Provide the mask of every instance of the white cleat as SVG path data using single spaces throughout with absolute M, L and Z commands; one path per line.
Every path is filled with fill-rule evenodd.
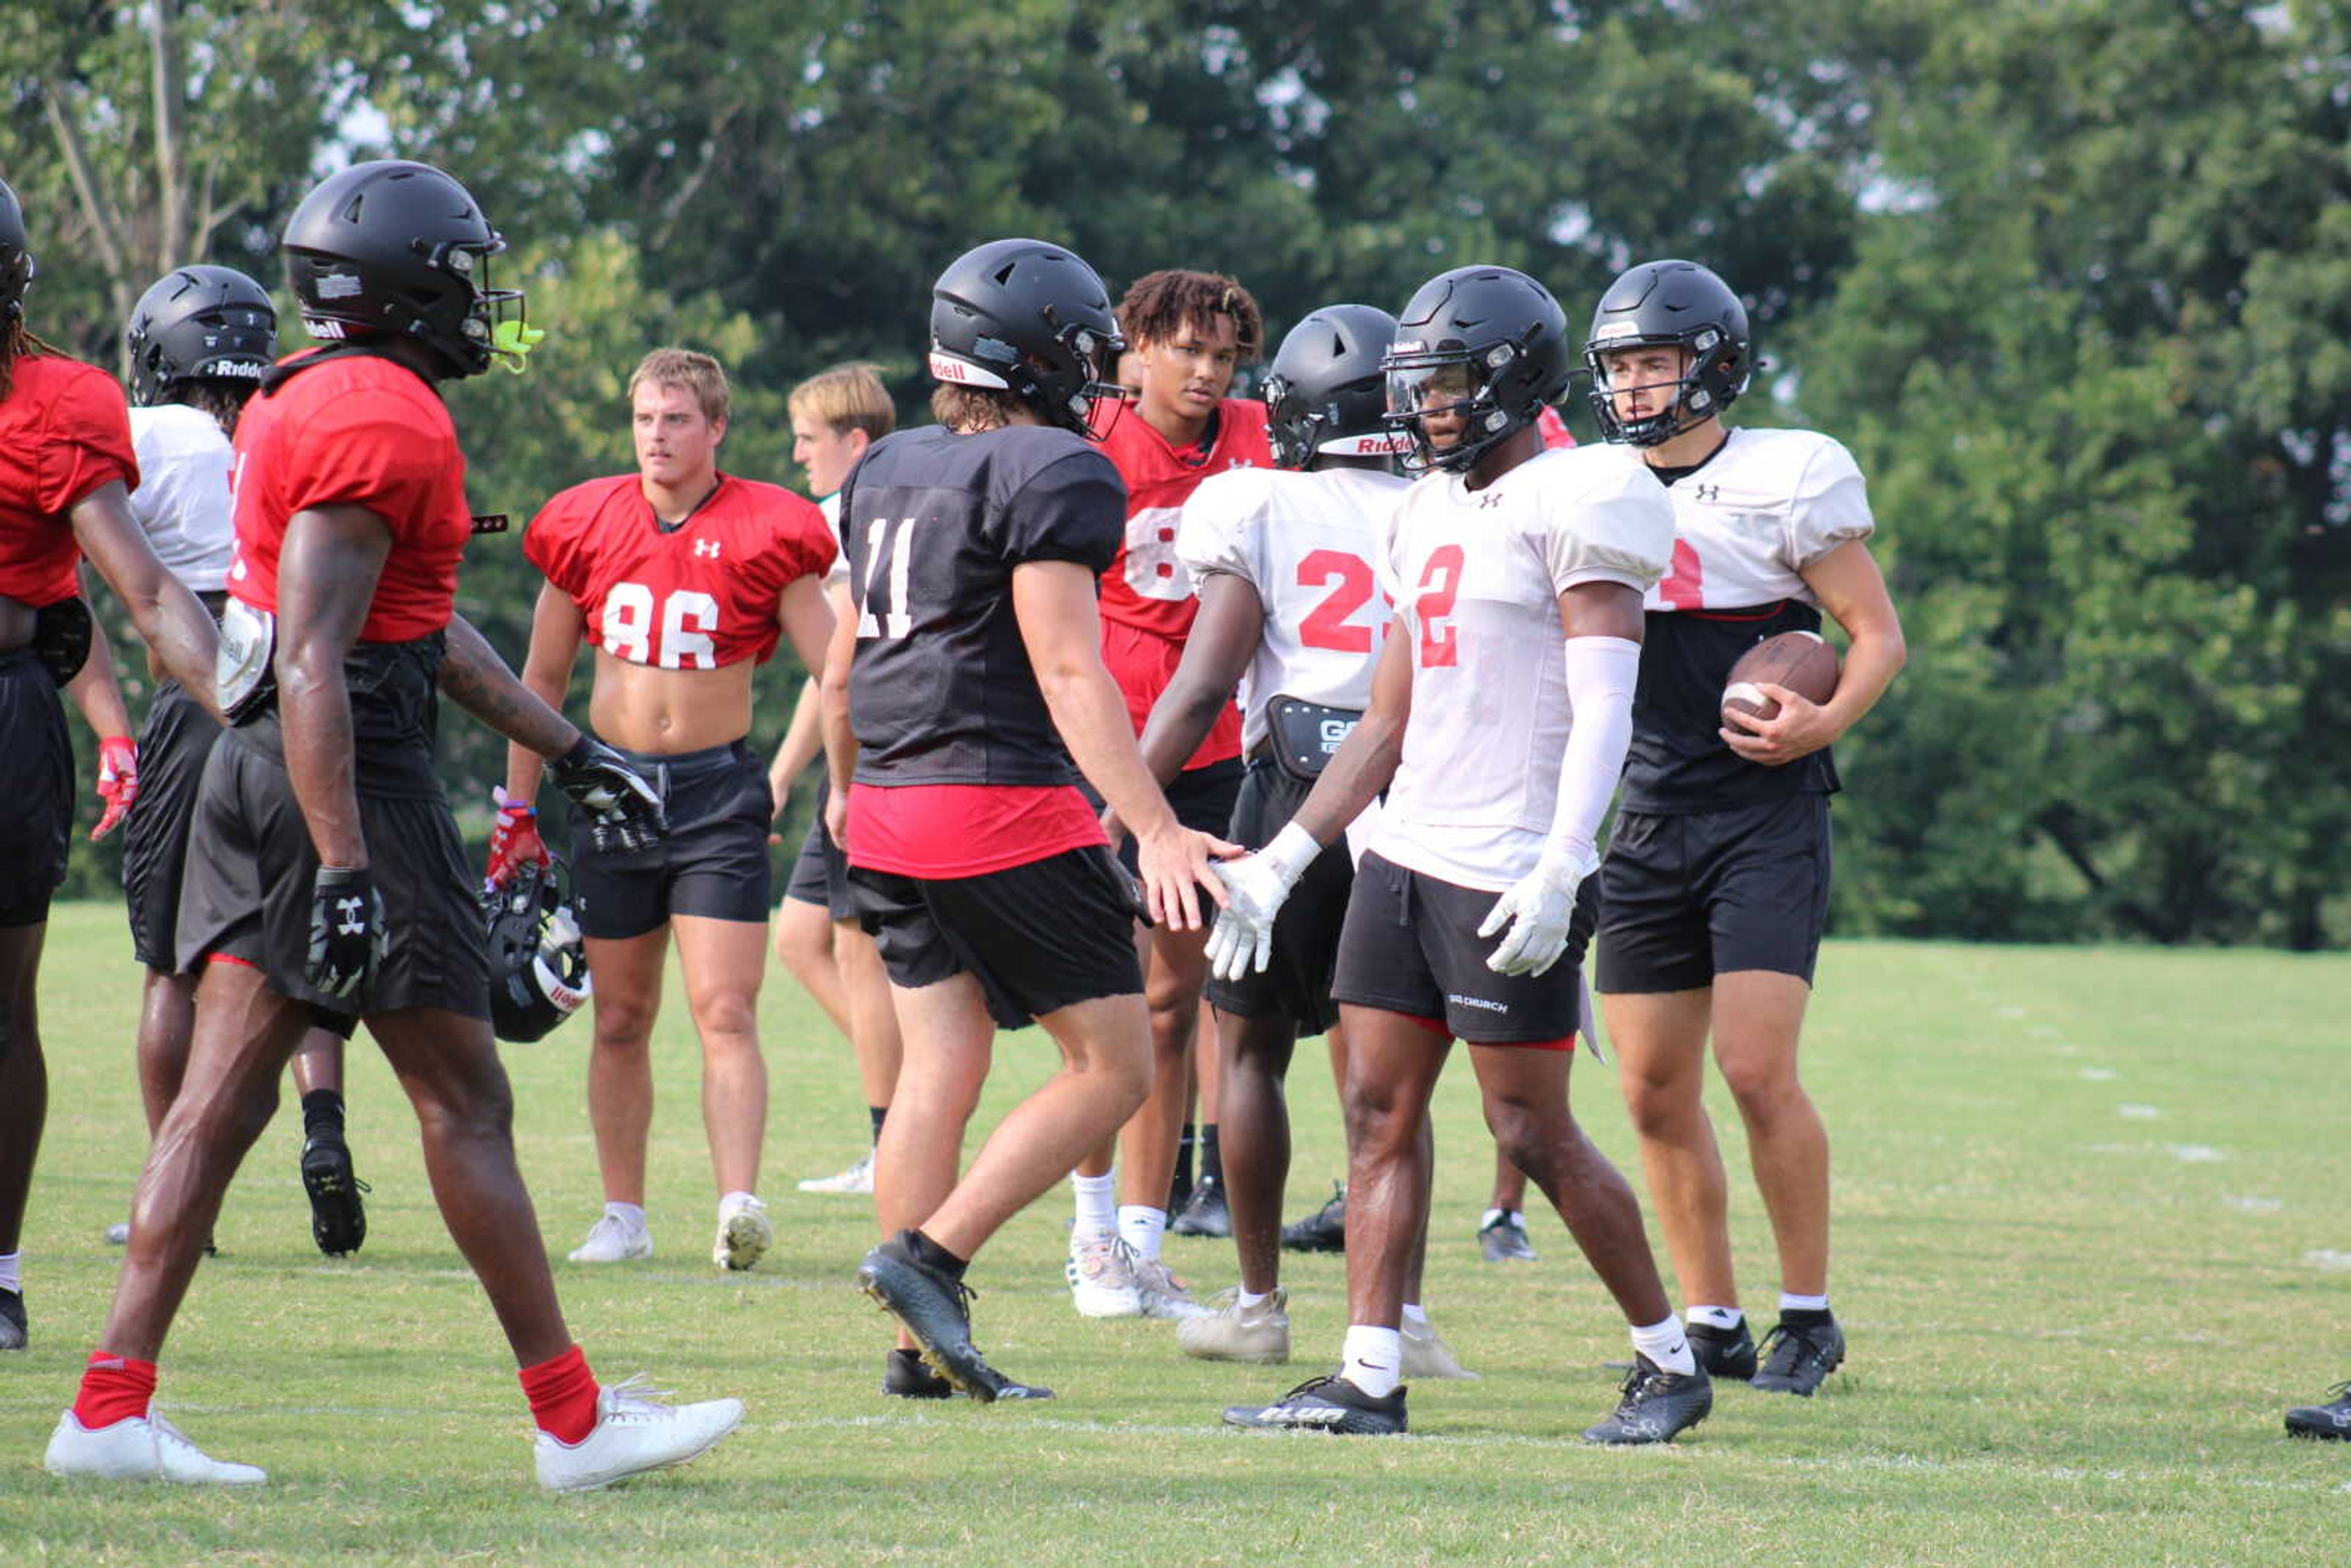
M 256 1467 L 218 1460 L 207 1456 L 166 1419 L 160 1416 L 129 1417 L 95 1430 L 85 1427 L 70 1409 L 62 1416 L 47 1448 L 45 1467 L 52 1475 L 122 1480 L 162 1481 L 195 1485 L 256 1486 L 266 1480 L 266 1471 Z
M 581 1246 L 569 1253 L 569 1261 L 584 1263 L 606 1263 L 651 1259 L 654 1255 L 648 1228 L 643 1222 L 631 1222 L 607 1213 L 597 1220 Z
M 131 1228 L 129 1220 L 116 1222 L 109 1226 L 105 1233 L 105 1239 L 108 1244 L 113 1246 L 126 1246 L 129 1239 Z
M 1176 1330 L 1177 1343 L 1188 1354 L 1200 1359 L 1264 1364 L 1286 1364 L 1290 1354 L 1290 1325 L 1286 1311 L 1286 1291 L 1277 1288 L 1256 1305 L 1244 1309 L 1238 1303 L 1238 1287 L 1218 1293 L 1217 1311 L 1178 1322 Z
M 1405 1381 L 1422 1380 L 1478 1381 L 1481 1375 L 1464 1367 L 1452 1349 L 1437 1334 L 1431 1323 L 1414 1324 L 1407 1321 L 1401 1327 L 1402 1349 L 1400 1375 Z
M 1081 1315 L 1100 1319 L 1144 1316 L 1143 1306 L 1133 1270 L 1134 1255 L 1115 1235 L 1080 1241 L 1074 1235 L 1065 1272 L 1072 1295 L 1073 1304 Z
M 737 1425 L 744 1410 L 740 1399 L 727 1398 L 679 1406 L 664 1405 L 653 1392 L 637 1390 L 638 1377 L 600 1390 L 597 1422 L 589 1434 L 576 1444 L 566 1444 L 542 1430 L 535 1438 L 536 1476 L 542 1488 L 561 1492 L 595 1490 L 637 1475 L 684 1464 L 709 1449 Z
M 873 1153 L 870 1150 L 852 1166 L 833 1176 L 803 1179 L 797 1184 L 799 1191 L 814 1194 L 870 1196 L 873 1191 Z
M 764 1203 L 754 1196 L 741 1195 L 720 1206 L 717 1231 L 712 1254 L 714 1263 L 726 1270 L 749 1270 L 773 1244 L 774 1231 Z
M 1134 1254 L 1131 1266 L 1144 1318 L 1176 1320 L 1194 1319 L 1211 1316 L 1211 1310 L 1193 1298 L 1186 1285 L 1176 1280 L 1160 1260 L 1144 1258 Z

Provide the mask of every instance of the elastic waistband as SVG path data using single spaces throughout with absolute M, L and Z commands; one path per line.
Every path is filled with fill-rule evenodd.
M 0 674 L 12 674 L 21 668 L 41 668 L 45 675 L 47 668 L 41 665 L 30 643 L 0 651 Z
M 665 767 L 674 778 L 729 769 L 748 763 L 756 765 L 758 759 L 745 739 L 690 751 L 675 753 L 645 752 L 622 747 L 597 737 L 631 763 Z

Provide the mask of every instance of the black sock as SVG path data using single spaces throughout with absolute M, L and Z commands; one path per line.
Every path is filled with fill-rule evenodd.
M 1194 1124 L 1188 1122 L 1183 1124 L 1173 1179 L 1173 1186 L 1176 1190 L 1187 1192 L 1194 1184 L 1194 1154 L 1196 1130 Z
M 1223 1180 L 1218 1125 L 1214 1122 L 1201 1127 L 1199 1166 L 1202 1184 L 1221 1184 Z
M 339 1091 L 320 1088 L 303 1094 L 300 1102 L 306 1139 L 326 1132 L 340 1137 L 345 1126 L 345 1109 L 343 1098 Z
M 906 1244 L 917 1261 L 928 1268 L 948 1274 L 960 1281 L 968 1266 L 968 1260 L 958 1257 L 944 1248 L 917 1228 L 902 1233 L 906 1237 Z
M 873 1141 L 877 1145 L 887 1116 L 888 1106 L 868 1106 Z

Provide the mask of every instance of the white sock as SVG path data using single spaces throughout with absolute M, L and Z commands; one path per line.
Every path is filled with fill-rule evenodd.
M 1417 1303 L 1403 1303 L 1401 1313 L 1403 1325 L 1409 1328 L 1424 1330 L 1429 1328 L 1429 1319 L 1423 1306 Z
M 1687 1375 L 1698 1369 L 1680 1320 L 1669 1314 L 1667 1318 L 1650 1325 L 1631 1327 L 1631 1339 L 1637 1352 L 1666 1372 Z
M 1116 1211 L 1116 1225 L 1120 1236 L 1137 1255 L 1148 1260 L 1156 1260 L 1160 1258 L 1162 1239 L 1167 1224 L 1167 1213 L 1164 1208 L 1144 1206 L 1118 1205 Z
M 724 1194 L 718 1201 L 718 1213 L 722 1216 L 726 1215 L 731 1207 L 740 1202 L 757 1203 L 756 1196 L 750 1192 L 738 1190 Z
M 21 1291 L 21 1251 L 0 1254 L 0 1290 Z
M 1243 1286 L 1237 1289 L 1236 1303 L 1238 1310 L 1247 1311 L 1259 1306 L 1270 1300 L 1270 1292 L 1261 1294 L 1251 1292 Z
M 1400 1384 L 1401 1333 L 1398 1329 L 1353 1324 L 1347 1329 L 1343 1343 L 1342 1375 L 1368 1396 L 1377 1398 L 1392 1394 Z
M 1829 1299 L 1827 1295 L 1798 1295 L 1783 1291 L 1780 1298 L 1780 1310 L 1783 1314 L 1790 1312 L 1825 1312 L 1829 1310 Z
M 1498 1207 L 1490 1207 L 1482 1213 L 1479 1228 L 1481 1231 L 1491 1227 L 1503 1218 L 1507 1211 Z
M 642 1229 L 646 1228 L 646 1210 L 640 1205 L 611 1201 L 605 1204 L 605 1214 L 607 1218 L 614 1218 L 633 1228 Z
M 1684 1319 L 1690 1325 L 1702 1324 L 1728 1332 L 1736 1331 L 1744 1321 L 1743 1310 L 1735 1306 L 1693 1305 L 1685 1310 Z
M 1072 1231 L 1073 1239 L 1081 1243 L 1107 1239 L 1118 1229 L 1118 1218 L 1114 1192 L 1114 1176 L 1111 1172 L 1093 1177 L 1074 1173 L 1070 1179 L 1075 1194 L 1075 1221 Z

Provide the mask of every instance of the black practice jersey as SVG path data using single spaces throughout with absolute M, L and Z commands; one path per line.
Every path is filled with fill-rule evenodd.
M 1722 810 L 1803 792 L 1834 792 L 1840 785 L 1827 747 L 1779 768 L 1743 759 L 1721 741 L 1721 700 L 1732 664 L 1751 647 L 1771 636 L 1789 631 L 1819 632 L 1823 616 L 1813 605 L 1792 600 L 1737 611 L 1648 613 L 1635 690 L 1633 734 L 1621 790 L 1621 809 L 1643 814 L 1677 814 Z
M 841 519 L 858 627 L 850 682 L 852 724 L 861 749 L 855 779 L 872 785 L 948 784 L 1039 786 L 1074 783 L 1079 778 L 1042 698 L 1015 619 L 1011 574 L 1024 561 L 1071 561 L 1097 577 L 1110 566 L 1124 538 L 1126 491 L 1109 458 L 1075 433 L 1029 425 L 961 435 L 933 426 L 892 434 L 868 451 L 841 491 Z

